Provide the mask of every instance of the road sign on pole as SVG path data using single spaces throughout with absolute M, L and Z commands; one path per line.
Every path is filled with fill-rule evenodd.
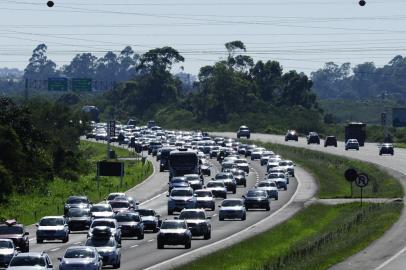
M 360 202 L 362 208 L 363 189 L 364 188 L 368 185 L 369 181 L 368 175 L 364 173 L 360 173 L 355 181 L 356 184 L 359 188 L 360 186 Z
M 48 79 L 48 90 L 51 91 L 68 91 L 68 79 L 66 78 L 57 77 L 51 78 L 53 77 L 49 78 Z
M 91 92 L 92 90 L 92 79 L 90 78 L 72 78 L 71 81 L 71 85 L 72 91 L 83 92 Z
M 116 122 L 114 121 L 109 121 L 108 129 L 108 133 L 110 138 L 115 136 Z
M 354 168 L 350 168 L 345 171 L 344 175 L 347 181 L 349 182 L 350 186 L 350 197 L 354 196 L 353 195 L 353 183 L 356 179 L 358 177 L 358 173 Z

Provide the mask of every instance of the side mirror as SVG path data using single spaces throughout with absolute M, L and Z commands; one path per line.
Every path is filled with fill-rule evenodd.
M 62 258 L 60 257 L 57 258 L 58 261 L 62 261 Z
M 121 244 L 117 244 L 117 248 L 121 248 L 123 246 Z
M 39 227 L 39 224 L 37 223 L 34 225 L 37 227 Z
M 166 197 L 169 197 L 171 195 L 167 194 L 166 193 Z
M 245 195 L 241 195 L 243 196 L 241 197 L 245 199 L 247 197 Z
M 158 214 L 155 216 L 158 218 L 162 217 Z
M 29 232 L 25 232 L 24 235 L 27 236 L 29 235 Z
M 135 204 L 138 205 L 141 203 L 138 201 L 136 201 Z
M 208 219 L 209 220 L 213 218 L 211 217 L 206 217 L 206 219 Z
M 221 205 L 218 205 L 219 208 L 221 208 Z

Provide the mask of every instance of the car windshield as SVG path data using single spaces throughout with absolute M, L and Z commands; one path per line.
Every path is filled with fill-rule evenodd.
M 268 162 L 270 163 L 274 163 L 280 161 L 277 159 L 271 158 L 271 160 L 270 158 Z
M 90 215 L 90 211 L 85 209 L 77 208 L 72 208 L 70 209 L 69 210 L 67 216 L 70 217 L 86 217 Z
M 186 229 L 186 224 L 184 222 L 172 221 L 166 221 L 162 223 L 161 229 Z
M 93 250 L 87 249 L 68 249 L 65 254 L 64 258 L 94 258 L 95 256 L 95 254 Z
M 23 232 L 23 228 L 18 226 L 10 226 L 4 225 L 6 226 L 0 226 L 0 234 L 22 234 Z
M 180 179 L 174 179 L 170 182 L 173 184 L 186 183 L 186 180 Z
M 267 177 L 268 179 L 281 178 L 285 178 L 284 174 L 280 173 L 272 173 L 267 175 L 269 176 Z
M 107 200 L 110 200 L 108 201 L 113 200 L 117 197 L 121 195 L 122 194 L 111 194 L 107 197 Z
M 13 258 L 10 263 L 10 266 L 14 267 L 25 266 L 40 266 L 42 267 L 46 266 L 45 259 L 41 257 L 35 256 L 17 256 Z
M 98 239 L 92 238 L 87 240 L 85 246 L 100 247 L 114 247 L 116 244 L 114 240 L 112 239 Z
M 64 220 L 61 218 L 44 218 L 46 219 L 42 219 L 39 224 L 41 226 L 59 226 L 64 225 Z
M 191 176 L 186 176 L 187 181 L 199 180 L 199 176 L 195 175 Z
M 143 217 L 148 216 L 155 216 L 155 214 L 153 210 L 143 209 L 139 209 L 135 212 L 139 213 L 139 215 Z
M 267 197 L 267 193 L 265 191 L 261 191 L 257 190 L 259 191 L 253 190 L 251 190 L 247 192 L 247 197 Z
M 115 226 L 114 222 L 105 220 L 94 220 L 91 226 L 92 228 L 98 226 L 106 226 L 112 228 L 116 227 Z
M 271 183 L 267 182 L 260 182 L 258 185 L 258 187 L 270 187 L 271 185 Z
M 209 182 L 208 184 L 207 182 L 207 187 L 224 187 L 224 183 L 222 182 Z
M 205 215 L 204 212 L 198 211 L 184 211 L 186 212 L 181 212 L 179 219 L 205 219 Z
M 112 201 L 111 203 L 110 201 L 110 206 L 111 204 L 112 208 L 129 208 L 130 206 L 129 202 L 123 201 L 125 202 L 121 201 Z
M 287 166 L 288 164 L 289 163 L 282 161 L 284 162 L 279 162 L 279 166 Z
M 111 212 L 112 210 L 110 206 L 111 205 L 96 205 L 91 208 L 91 212 Z
M 229 176 L 225 174 L 219 174 L 215 176 L 215 179 L 220 180 L 226 179 L 230 177 Z
M 247 163 L 245 160 L 235 160 L 234 163 L 238 164 Z
M 242 201 L 240 200 L 224 200 L 222 204 L 223 207 L 241 206 L 242 206 Z
M 9 249 L 13 248 L 13 245 L 11 241 L 6 241 L 2 240 L 4 241 L 0 241 L 0 249 Z
M 191 190 L 178 190 L 174 189 L 173 191 L 172 189 L 171 196 L 186 196 L 188 197 L 193 196 L 193 191 Z
M 207 191 L 197 191 L 194 193 L 198 196 L 196 197 L 212 197 L 212 193 Z
M 115 217 L 115 218 L 117 221 L 118 222 L 138 222 L 140 221 L 140 217 L 139 215 L 129 214 L 117 214 Z
M 87 203 L 87 199 L 85 198 L 69 198 L 67 201 L 68 204 L 74 204 Z

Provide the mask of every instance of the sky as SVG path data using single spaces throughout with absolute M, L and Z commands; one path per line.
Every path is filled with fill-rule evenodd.
M 165 46 L 171 46 L 179 51 L 185 58 L 185 62 L 174 67 L 173 72 L 179 72 L 182 65 L 185 72 L 197 74 L 201 66 L 210 65 L 226 56 L 225 43 L 234 40 L 242 40 L 247 48 L 246 54 L 251 56 L 256 60 L 275 60 L 281 63 L 285 71 L 294 70 L 308 74 L 322 67 L 324 63 L 332 61 L 341 64 L 347 62 L 354 64 L 373 62 L 378 66 L 386 65 L 395 55 L 406 55 L 406 0 L 367 0 L 366 6 L 360 7 L 357 0 L 253 0 L 249 1 L 235 0 L 67 0 L 54 0 L 55 4 L 52 8 L 47 7 L 46 0 L 0 0 L 0 67 L 18 68 L 22 69 L 26 66 L 34 48 L 41 43 L 48 45 L 48 57 L 60 66 L 68 63 L 78 53 L 90 52 L 99 57 L 110 51 L 119 52 L 128 44 L 138 53 L 142 54 L 150 49 Z

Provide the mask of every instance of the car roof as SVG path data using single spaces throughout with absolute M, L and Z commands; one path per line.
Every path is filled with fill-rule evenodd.
M 228 201 L 242 201 L 242 199 L 236 198 L 227 198 L 229 199 L 224 199 L 223 202 Z
M 64 219 L 64 217 L 62 216 L 45 216 L 40 219 L 52 219 L 50 218 L 54 219 L 61 218 L 59 219 Z
M 113 218 L 97 218 L 99 219 L 94 219 L 93 222 L 96 221 L 110 221 L 114 222 L 117 221 Z
M 182 213 L 183 212 L 201 212 L 205 213 L 205 210 L 203 209 L 184 209 L 180 212 Z
M 95 247 L 87 246 L 71 246 L 66 249 L 68 250 L 89 250 L 96 251 L 96 248 Z
M 173 188 L 172 191 L 175 190 L 189 190 L 187 191 L 192 190 L 193 192 L 193 189 L 189 187 L 175 187 L 177 188 Z
M 47 253 L 44 252 L 28 252 L 24 253 L 19 253 L 14 256 L 25 257 L 41 257 L 45 254 Z

